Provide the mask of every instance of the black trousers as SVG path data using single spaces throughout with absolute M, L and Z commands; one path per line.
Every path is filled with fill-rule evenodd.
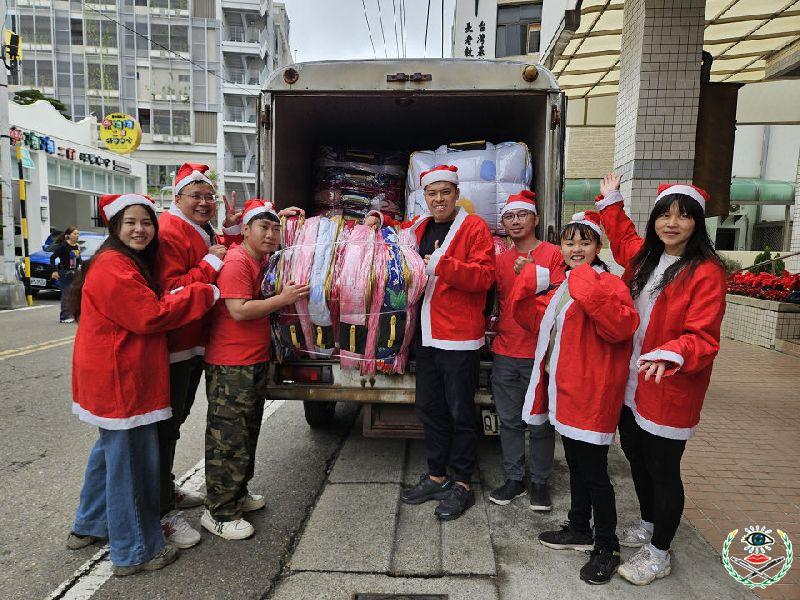
M 455 481 L 469 483 L 477 463 L 477 446 L 478 434 L 474 398 L 477 387 L 480 365 L 479 350 L 464 351 L 446 350 L 416 345 L 416 413 L 424 428 L 424 444 L 430 474 L 437 477 L 446 475 L 448 466 L 452 468 Z
M 669 550 L 680 522 L 685 499 L 680 470 L 680 462 L 686 446 L 686 440 L 677 440 L 655 435 L 643 430 L 636 422 L 633 413 L 629 407 L 623 406 L 619 426 L 620 440 L 623 451 L 630 464 L 633 481 L 640 506 L 642 520 L 653 523 L 654 529 L 651 543 L 660 550 Z
M 190 359 L 170 364 L 170 403 L 174 415 L 169 419 L 158 422 L 158 430 L 160 461 L 160 512 L 162 517 L 176 508 L 174 488 L 174 476 L 172 472 L 177 442 L 180 437 L 180 428 L 189 415 L 204 368 L 203 357 L 197 356 Z
M 571 503 L 568 518 L 572 528 L 585 533 L 591 532 L 590 519 L 594 515 L 594 526 L 595 548 L 619 550 L 619 543 L 616 533 L 617 518 L 614 488 L 609 477 L 607 459 L 609 446 L 588 443 L 563 436 L 561 437 L 570 474 Z

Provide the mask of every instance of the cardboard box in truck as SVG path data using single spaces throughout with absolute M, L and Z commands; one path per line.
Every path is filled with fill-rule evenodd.
M 552 74 L 542 66 L 502 60 L 425 59 L 401 60 L 334 61 L 296 64 L 274 71 L 262 92 L 259 128 L 259 192 L 281 207 L 296 205 L 311 210 L 314 180 L 314 158 L 317 147 L 325 144 L 382 150 L 412 151 L 436 148 L 444 144 L 475 140 L 524 142 L 530 150 L 533 164 L 532 188 L 537 194 L 541 219 L 539 237 L 553 240 L 560 226 L 565 126 L 565 99 Z M 341 370 L 335 360 L 307 359 L 276 364 L 269 391 L 272 397 L 303 401 L 308 423 L 319 428 L 331 422 L 336 402 L 363 402 L 365 435 L 415 436 L 422 432 L 413 414 L 414 392 L 414 363 L 404 376 L 379 374 L 366 377 L 357 372 Z M 478 410 L 484 409 L 484 429 L 497 431 L 490 388 L 491 359 L 481 362 L 480 386 L 475 400 Z

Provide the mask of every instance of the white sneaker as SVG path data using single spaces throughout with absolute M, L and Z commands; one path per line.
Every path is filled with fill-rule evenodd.
M 628 525 L 622 528 L 619 534 L 619 542 L 621 546 L 635 548 L 641 547 L 650 542 L 652 537 L 652 532 L 641 525 L 641 522 L 637 522 Z
M 187 509 L 202 506 L 205 500 L 205 494 L 199 491 L 185 489 L 175 485 L 175 496 L 177 509 Z
M 266 501 L 263 495 L 249 493 L 242 499 L 241 507 L 243 512 L 250 512 L 262 509 L 266 506 Z
M 199 543 L 201 539 L 200 533 L 190 526 L 180 511 L 174 510 L 169 513 L 162 518 L 161 523 L 165 541 L 166 542 L 178 548 L 184 549 L 192 547 Z
M 668 576 L 671 572 L 671 564 L 670 554 L 667 553 L 666 558 L 662 560 L 651 553 L 649 543 L 643 547 L 627 561 L 618 568 L 618 573 L 625 579 L 635 585 L 646 585 L 657 579 Z
M 225 539 L 232 540 L 240 540 L 245 539 L 253 535 L 255 531 L 252 525 L 247 521 L 241 518 L 231 521 L 216 521 L 208 510 L 205 510 L 201 518 L 201 525 L 210 532 Z

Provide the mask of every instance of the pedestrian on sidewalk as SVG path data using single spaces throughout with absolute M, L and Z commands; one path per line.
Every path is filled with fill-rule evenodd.
M 83 262 L 78 241 L 80 235 L 76 226 L 69 226 L 58 238 L 50 256 L 50 266 L 57 269 L 52 272 L 51 278 L 58 281 L 61 292 L 60 305 L 60 323 L 73 323 L 74 319 L 67 306 L 70 287 Z M 59 263 L 56 268 L 56 259 Z
M 108 538 L 114 575 L 125 576 L 144 570 L 158 570 L 177 559 L 177 550 L 164 541 L 159 514 L 159 448 L 156 424 L 170 417 L 168 355 L 165 331 L 199 318 L 212 307 L 218 293 L 212 285 L 193 283 L 160 298 L 160 289 L 154 273 L 158 244 L 158 226 L 152 200 L 139 194 L 102 195 L 99 208 L 109 228 L 109 236 L 83 271 L 77 276 L 70 294 L 70 308 L 79 320 L 73 356 L 73 411 L 81 420 L 98 427 L 100 435 L 91 452 L 75 520 L 67 540 L 68 548 L 77 549 Z
M 280 242 L 280 218 L 269 203 L 254 198 L 246 203 L 243 218 L 243 240 L 241 245 L 235 244 L 227 251 L 217 282 L 223 301 L 218 303 L 212 312 L 210 337 L 205 354 L 205 369 L 208 406 L 205 446 L 206 508 L 201 519 L 202 526 L 213 534 L 229 540 L 245 539 L 254 533 L 253 527 L 242 515 L 265 507 L 265 498 L 248 490 L 248 485 L 254 473 L 255 456 L 266 396 L 270 342 L 269 314 L 309 296 L 309 286 L 287 282 L 279 295 L 264 300 L 261 291 L 263 267 Z
M 455 205 L 459 197 L 457 166 L 440 165 L 420 175 L 429 214 L 415 217 L 412 221 L 400 224 L 401 228 L 411 228 L 417 236 L 419 252 L 424 258 L 429 278 L 421 306 L 419 323 L 414 340 L 416 367 L 415 405 L 417 415 L 423 425 L 428 472 L 422 474 L 416 486 L 401 493 L 401 500 L 408 504 L 419 504 L 431 500 L 440 500 L 434 512 L 440 520 L 455 520 L 476 502 L 470 482 L 477 464 L 477 431 L 474 398 L 478 383 L 480 365 L 479 350 L 485 342 L 485 323 L 484 310 L 487 292 L 494 283 L 494 249 L 490 231 L 484 220 Z M 377 212 L 371 212 L 364 223 L 374 227 L 399 224 Z M 452 480 L 448 474 L 448 466 L 454 471 Z
M 548 289 L 547 270 L 532 264 L 526 264 L 512 291 L 511 306 L 516 320 L 538 333 L 534 365 L 522 415 L 528 423 L 537 424 L 547 419 L 561 435 L 570 475 L 571 502 L 567 520 L 559 531 L 543 531 L 537 538 L 548 548 L 591 551 L 589 560 L 580 570 L 579 577 L 589 584 L 603 584 L 610 580 L 620 563 L 620 547 L 616 532 L 617 517 L 614 489 L 608 474 L 607 458 L 609 446 L 613 441 L 623 401 L 632 338 L 638 325 L 638 317 L 628 288 L 620 278 L 610 273 L 598 256 L 603 242 L 599 213 L 577 213 L 561 232 L 561 251 L 567 270 L 565 282 L 541 296 L 535 295 Z M 594 536 L 590 523 L 594 519 Z
M 623 198 L 619 191 L 620 177 L 610 173 L 603 180 L 597 203 L 615 261 L 626 269 L 623 278 L 629 285 L 641 321 L 634 339 L 625 398 L 619 425 L 621 446 L 629 462 L 641 512 L 641 522 L 622 528 L 620 539 L 621 545 L 642 548 L 619 569 L 620 575 L 634 584 L 643 585 L 671 574 L 670 548 L 679 524 L 684 505 L 684 492 L 680 471 L 680 463 L 687 442 L 697 427 L 714 360 L 719 349 L 720 329 L 725 309 L 726 280 L 723 266 L 706 231 L 704 209 L 709 194 L 691 185 L 661 185 L 648 221 L 644 238 L 639 236 L 633 223 L 623 210 Z
M 521 269 L 529 262 L 549 270 L 551 285 L 558 287 L 564 279 L 565 265 L 560 248 L 548 242 L 539 240 L 536 234 L 539 219 L 534 192 L 523 190 L 518 194 L 510 195 L 501 213 L 501 219 L 506 233 L 512 240 L 514 246 L 496 257 L 496 289 L 499 308 L 499 316 L 496 329 L 497 334 L 492 343 L 494 358 L 492 368 L 492 392 L 500 423 L 500 438 L 502 453 L 502 464 L 506 477 L 504 485 L 492 491 L 489 496 L 490 501 L 499 505 L 507 505 L 515 498 L 525 496 L 525 434 L 528 429 L 530 437 L 530 509 L 537 511 L 549 511 L 552 505 L 547 483 L 553 467 L 555 440 L 555 432 L 549 420 L 539 424 L 527 424 L 521 416 L 534 362 L 534 355 L 538 331 L 522 328 L 513 318 L 509 301 L 510 293 Z

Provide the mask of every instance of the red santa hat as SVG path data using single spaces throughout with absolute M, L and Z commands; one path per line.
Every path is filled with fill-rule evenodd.
M 506 203 L 501 211 L 501 216 L 510 211 L 523 209 L 531 211 L 535 214 L 537 213 L 536 200 L 536 196 L 534 192 L 523 188 L 518 194 L 509 195 L 507 199 Z
M 599 213 L 594 211 L 582 211 L 574 214 L 569 224 L 583 224 L 593 229 L 602 239 L 603 232 Z
M 128 194 L 111 194 L 101 195 L 99 205 L 102 216 L 106 224 L 119 212 L 130 206 L 140 204 L 155 210 L 155 202 L 147 196 L 139 194 L 130 193 Z
M 438 165 L 431 169 L 420 174 L 420 184 L 423 189 L 430 184 L 438 182 L 449 182 L 457 186 L 459 182 L 457 173 L 458 169 L 456 166 L 450 165 Z
M 260 215 L 266 213 L 272 214 L 277 220 L 278 216 L 274 209 L 274 206 L 272 202 L 254 198 L 245 201 L 244 210 L 242 221 L 242 225 L 246 225 L 255 218 Z
M 694 200 L 700 205 L 704 213 L 706 203 L 710 198 L 708 192 L 696 186 L 688 184 L 661 184 L 658 188 L 656 202 L 668 195 L 673 194 L 680 194 L 688 196 Z
M 173 189 L 175 196 L 188 184 L 196 182 L 201 182 L 213 185 L 212 180 L 205 174 L 209 169 L 209 165 L 189 163 L 187 162 L 180 167 L 175 176 Z

